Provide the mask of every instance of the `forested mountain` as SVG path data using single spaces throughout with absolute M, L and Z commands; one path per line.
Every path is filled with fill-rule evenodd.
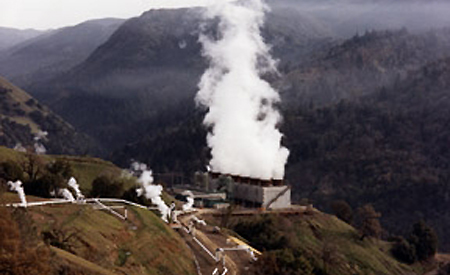
M 99 19 L 85 22 L 75 26 L 49 31 L 35 38 L 16 45 L 0 53 L 0 74 L 10 79 L 22 87 L 26 87 L 29 84 L 45 81 L 69 69 L 83 61 L 100 45 L 105 42 L 124 20 L 120 19 Z M 0 35 L 1 40 L 4 37 Z
M 401 79 L 410 71 L 415 70 L 428 63 L 450 56 L 450 28 L 435 30 L 417 34 L 409 32 L 405 29 L 394 31 L 371 31 L 361 35 L 357 35 L 345 41 L 322 52 L 316 51 L 316 57 L 309 62 L 303 62 L 299 67 L 292 70 L 277 84 L 283 94 L 283 100 L 286 104 L 294 106 L 314 104 L 319 105 L 335 103 L 344 98 L 353 98 L 369 94 L 378 89 L 389 86 Z
M 22 30 L 11 28 L 0 27 L 0 51 L 3 51 L 16 45 L 33 38 L 44 33 L 45 32 L 31 29 Z
M 207 64 L 201 55 L 201 46 L 198 40 L 202 18 L 202 9 L 181 9 L 179 10 L 151 10 L 140 17 L 128 20 L 100 47 L 84 62 L 66 74 L 40 85 L 33 85 L 30 89 L 31 93 L 44 102 L 74 125 L 105 142 L 108 147 L 115 147 L 131 140 L 130 138 L 136 130 L 142 128 L 141 124 L 144 120 L 156 117 L 160 112 L 171 112 L 184 102 L 192 102 L 197 89 L 197 83 Z M 278 56 L 286 56 L 285 60 L 299 60 L 316 45 L 326 44 L 322 30 L 303 17 L 297 18 L 295 13 L 279 13 L 270 14 L 265 34 L 274 46 L 273 51 Z M 290 27 L 291 22 L 301 22 L 306 27 L 302 28 Z M 205 28 L 213 28 L 215 22 L 211 21 Z M 129 129 L 131 124 L 135 129 Z M 282 65 L 288 63 L 281 61 Z
M 35 136 L 44 131 L 48 133 L 47 138 L 41 141 L 47 149 L 49 153 L 66 154 L 83 154 L 95 151 L 92 140 L 84 135 L 77 133 L 73 127 L 25 92 L 7 81 L 6 79 L 0 77 L 0 145 L 12 148 L 20 143 L 23 147 L 33 146 Z
M 320 207 L 327 209 L 333 199 L 344 199 L 355 207 L 363 203 L 372 203 L 383 215 L 382 219 L 388 230 L 398 233 L 408 224 L 420 219 L 424 219 L 435 227 L 440 235 L 441 249 L 450 250 L 450 241 L 445 233 L 450 221 L 446 213 L 450 203 L 449 167 L 450 157 L 449 151 L 450 133 L 448 126 L 450 122 L 450 58 L 426 66 L 422 69 L 408 75 L 405 80 L 397 82 L 391 87 L 380 90 L 374 94 L 358 100 L 343 101 L 334 106 L 305 111 L 294 114 L 287 114 L 285 125 L 286 141 L 291 152 L 287 177 L 294 187 L 294 199 L 309 198 Z

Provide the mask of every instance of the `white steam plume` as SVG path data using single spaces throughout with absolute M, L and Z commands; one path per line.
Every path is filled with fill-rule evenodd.
M 21 201 L 22 204 L 25 208 L 27 205 L 27 203 L 25 194 L 24 190 L 22 186 L 22 182 L 19 180 L 15 182 L 10 181 L 7 183 L 11 190 L 17 192 Z
M 13 149 L 16 151 L 25 153 L 26 152 L 26 148 L 20 143 L 17 143 Z
M 81 191 L 80 192 L 79 185 L 77 183 L 76 179 L 73 177 L 71 177 L 68 182 L 68 184 L 75 192 L 77 200 L 83 200 L 85 198 Z
M 44 154 L 46 153 L 46 149 L 44 145 L 41 142 L 41 140 L 46 139 L 48 132 L 44 131 L 40 131 L 35 135 L 34 140 L 34 146 L 36 154 Z
M 192 192 L 188 190 L 182 193 L 182 195 L 186 196 L 187 202 L 182 207 L 183 211 L 191 210 L 194 204 L 194 196 Z
M 212 155 L 210 163 L 212 171 L 264 179 L 282 179 L 289 151 L 281 145 L 282 135 L 276 127 L 281 119 L 279 112 L 275 110 L 274 106 L 280 99 L 278 93 L 264 80 L 260 78 L 261 74 L 269 72 L 276 72 L 274 60 L 270 57 L 269 48 L 264 42 L 260 32 L 261 27 L 264 21 L 264 15 L 268 8 L 262 0 L 246 0 L 248 1 L 224 2 L 208 7 L 206 14 L 208 18 L 219 18 L 219 40 L 213 40 L 205 36 L 200 37 L 204 50 L 202 54 L 210 60 L 210 67 L 204 74 L 199 84 L 199 89 L 196 101 L 210 109 L 204 120 L 205 125 L 213 127 L 207 139 Z
M 62 196 L 63 198 L 72 202 L 75 201 L 75 200 L 72 193 L 66 188 L 62 188 L 64 189 L 59 189 L 58 192 L 59 196 Z
M 161 196 L 163 189 L 162 185 L 153 185 L 153 181 L 152 170 L 148 169 L 146 164 L 134 162 L 132 165 L 132 169 L 135 172 L 141 172 L 138 181 L 142 187 L 137 189 L 136 190 L 138 197 L 143 195 L 152 202 L 152 204 L 156 205 L 161 214 L 161 219 L 168 223 L 168 217 L 170 210 L 169 208 L 162 199 Z

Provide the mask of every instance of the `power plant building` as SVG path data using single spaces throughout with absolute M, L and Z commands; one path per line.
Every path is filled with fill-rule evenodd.
M 227 199 L 245 205 L 252 207 L 260 207 L 268 209 L 276 209 L 287 208 L 291 206 L 291 191 L 290 186 L 286 185 L 282 180 L 263 180 L 231 175 L 225 175 L 217 173 L 196 173 L 196 181 L 201 189 L 212 192 L 219 191 L 225 191 L 227 195 Z

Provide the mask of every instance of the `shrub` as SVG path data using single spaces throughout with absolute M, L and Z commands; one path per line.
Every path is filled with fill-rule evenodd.
M 393 247 L 392 248 L 391 252 L 395 258 L 403 262 L 410 264 L 414 263 L 417 260 L 415 246 L 410 244 L 407 240 L 402 237 L 400 237 L 395 243 Z
M 331 205 L 331 207 L 335 215 L 341 220 L 347 223 L 347 224 L 351 224 L 353 220 L 353 211 L 349 204 L 346 202 L 342 200 L 336 200 L 338 201 L 334 201 Z
M 110 177 L 102 175 L 102 176 L 97 177 L 92 183 L 92 187 L 91 194 L 92 197 L 103 197 L 120 198 L 123 196 L 124 192 L 123 182 L 115 180 Z
M 23 180 L 23 171 L 20 165 L 13 161 L 9 160 L 0 164 L 0 178 L 2 178 L 7 181 L 10 181 Z

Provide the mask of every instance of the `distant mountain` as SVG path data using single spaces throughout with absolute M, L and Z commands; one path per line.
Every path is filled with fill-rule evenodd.
M 0 73 L 13 81 L 23 87 L 31 83 L 41 82 L 49 79 L 69 69 L 85 60 L 95 49 L 107 40 L 110 36 L 125 20 L 119 19 L 99 19 L 85 22 L 75 26 L 58 29 L 47 33 L 17 45 L 0 54 Z
M 87 136 L 77 133 L 73 127 L 58 116 L 53 113 L 46 107 L 42 105 L 35 99 L 25 92 L 12 84 L 5 79 L 0 77 L 0 145 L 7 146 L 11 148 L 20 143 L 24 146 L 32 146 L 34 142 L 33 140 L 35 135 L 42 131 L 48 132 L 48 138 L 42 142 L 50 154 L 84 154 L 88 152 L 94 152 L 93 142 Z
M 346 38 L 369 31 L 379 31 L 406 28 L 411 31 L 427 31 L 431 29 L 441 28 L 450 26 L 450 18 L 447 13 L 450 5 L 446 0 L 433 0 L 429 1 L 417 0 L 399 0 L 395 1 L 387 0 L 336 0 L 332 1 L 326 0 L 268 0 L 269 5 L 273 7 L 281 7 L 306 14 L 320 22 L 338 37 Z
M 11 28 L 0 27 L 0 51 L 3 51 L 27 40 L 31 39 L 40 35 L 44 33 L 44 31 L 40 31 L 32 29 L 21 30 L 17 29 Z

